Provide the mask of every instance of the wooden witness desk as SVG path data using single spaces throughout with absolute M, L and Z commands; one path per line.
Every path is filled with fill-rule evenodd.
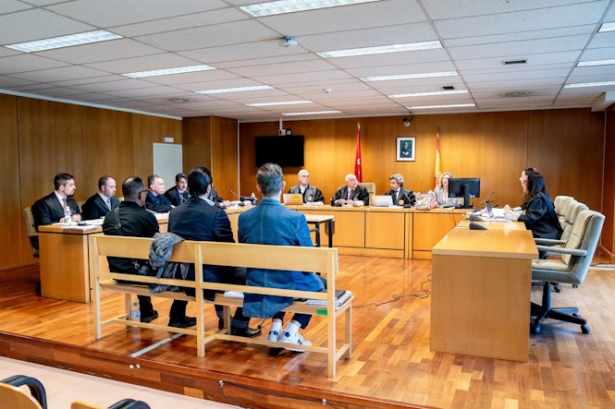
M 531 279 L 531 261 L 539 257 L 531 231 L 526 231 L 522 223 L 504 223 L 500 222 L 482 223 L 490 230 L 469 230 L 464 220 L 458 227 L 453 229 L 432 248 L 432 289 L 430 347 L 433 351 L 512 360 L 526 362 L 528 358 Z

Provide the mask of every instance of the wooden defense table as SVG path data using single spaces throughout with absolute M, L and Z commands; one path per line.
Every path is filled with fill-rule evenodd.
M 469 230 L 464 224 L 453 229 L 432 248 L 432 290 L 430 348 L 434 351 L 527 362 L 528 356 L 531 279 L 531 261 L 539 257 L 531 232 L 524 229 L 521 223 L 482 223 L 490 230 Z

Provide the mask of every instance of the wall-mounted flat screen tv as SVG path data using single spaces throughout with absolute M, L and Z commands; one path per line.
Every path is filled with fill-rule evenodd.
M 272 162 L 284 167 L 300 167 L 304 166 L 304 135 L 293 135 L 291 136 L 260 136 L 255 138 L 255 166 L 259 167 L 265 163 Z

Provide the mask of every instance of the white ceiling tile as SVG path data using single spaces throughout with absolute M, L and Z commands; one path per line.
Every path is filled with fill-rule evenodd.
M 2 88 L 11 89 L 15 89 L 16 87 L 27 86 L 34 83 L 31 81 L 10 77 L 8 76 L 0 76 L 0 94 Z M 34 84 L 37 85 L 39 84 Z
M 233 101 L 236 103 L 241 103 L 249 100 L 253 100 L 259 98 L 262 100 L 266 100 L 278 98 L 289 98 L 292 96 L 290 94 L 284 91 L 277 89 L 272 90 L 252 91 L 245 92 L 229 93 L 216 94 L 212 95 L 212 98 L 218 101 L 228 100 L 229 101 Z
M 211 90 L 216 89 L 220 89 L 233 88 L 253 86 L 262 85 L 267 85 L 252 80 L 247 78 L 235 78 L 231 79 L 221 80 L 216 81 L 196 82 L 192 83 L 180 84 L 173 86 L 176 88 L 191 91 Z
M 168 68 L 195 65 L 199 64 L 192 60 L 169 53 L 166 53 L 162 54 L 129 58 L 114 61 L 110 61 L 88 64 L 87 67 L 118 74 Z
M 368 3 L 301 12 L 259 18 L 259 21 L 277 31 L 286 35 L 299 36 L 321 33 L 339 32 L 369 28 L 391 26 L 428 21 L 417 3 L 404 0 L 392 0 L 382 2 Z
M 597 33 L 589 44 L 588 48 L 602 48 L 613 47 L 613 44 L 615 44 L 615 31 L 611 31 L 613 32 Z
M 584 51 L 579 61 L 611 60 L 615 59 L 615 41 L 610 47 L 589 49 Z M 615 74 L 615 66 L 613 66 L 613 71 Z
M 458 0 L 451 2 L 448 0 L 423 0 L 423 4 L 429 16 L 435 20 L 477 16 L 493 14 L 509 13 L 524 10 L 531 10 L 583 3 L 589 3 L 594 0 L 542 0 L 538 2 L 533 0 L 500 1 L 486 0 Z
M 260 75 L 279 75 L 311 72 L 320 71 L 326 71 L 336 69 L 330 63 L 324 60 L 314 60 L 310 61 L 306 61 L 285 63 L 262 65 L 263 66 L 252 66 L 240 68 L 229 68 L 226 70 L 240 76 L 254 77 Z
M 330 95 L 335 95 L 339 93 L 346 95 L 346 92 L 353 91 L 363 91 L 373 89 L 364 82 L 354 80 L 349 82 L 338 82 L 334 83 L 330 82 L 325 86 L 321 84 L 286 85 L 282 88 L 287 92 L 298 95 L 301 94 L 311 94 L 324 93 L 325 88 L 330 90 Z
M 464 80 L 471 84 L 475 82 L 490 81 L 497 81 L 495 80 L 504 81 L 522 80 L 531 79 L 541 79 L 566 78 L 570 70 L 537 70 L 520 73 L 521 72 L 512 72 L 507 74 L 503 73 L 497 74 L 479 74 L 475 75 L 471 74 L 463 76 Z
M 573 63 L 577 61 L 582 51 L 580 50 L 550 53 L 527 56 L 525 55 L 511 55 L 505 58 L 508 60 L 514 60 L 527 58 L 528 62 L 523 66 L 527 67 L 539 69 L 541 65 L 559 64 L 568 62 Z M 463 60 L 456 61 L 457 66 L 460 70 L 492 68 L 499 68 L 503 66 L 503 59 L 495 57 L 493 58 Z M 518 69 L 518 66 L 508 66 L 511 68 Z
M 387 81 L 369 82 L 368 85 L 373 88 L 385 94 L 395 94 L 415 92 L 426 92 L 441 91 L 443 86 L 453 85 L 457 90 L 466 89 L 466 87 L 459 77 L 446 77 L 444 78 L 434 78 L 412 79 L 393 81 Z
M 570 78 L 579 77 L 587 77 L 599 75 L 612 77 L 613 80 L 615 80 L 615 63 L 610 65 L 601 66 L 585 67 L 577 67 L 571 72 Z
M 566 82 L 568 84 L 589 83 L 596 82 L 615 81 L 615 76 L 610 73 L 609 74 L 597 75 L 580 75 L 570 76 Z
M 0 4 L 0 14 L 11 13 L 18 11 L 26 10 L 27 9 L 32 8 L 32 6 L 16 0 L 3 0 Z
M 183 51 L 223 45 L 247 43 L 267 40 L 277 42 L 281 36 L 276 32 L 265 27 L 256 21 L 252 20 L 244 20 L 246 21 L 233 22 L 181 30 L 171 32 L 141 36 L 135 38 L 139 41 L 169 51 Z
M 122 0 L 79 0 L 51 6 L 47 8 L 60 14 L 101 27 L 109 27 L 128 24 L 189 14 L 225 7 L 224 3 L 219 0 L 183 0 L 179 3 L 166 0 L 132 0 L 128 1 Z
M 67 18 L 45 10 L 39 9 L 33 9 L 20 12 L 0 16 L 0 40 L 2 45 L 6 45 L 28 41 L 43 39 L 94 30 L 95 27 L 76 21 Z
M 179 91 L 170 87 L 161 86 L 152 87 L 126 90 L 116 91 L 107 91 L 106 93 L 110 95 L 114 95 L 120 97 L 133 98 L 137 98 L 145 96 L 159 95 L 176 93 Z
M 12 88 L 13 91 L 24 92 L 34 92 L 40 90 L 52 88 L 54 88 L 54 87 L 48 84 L 44 83 L 34 83 L 30 81 L 21 80 L 19 81 L 24 81 L 24 84 L 19 85 Z M 11 78 L 9 77 L 2 77 L 5 78 Z
M 113 45 L 106 42 L 83 45 L 52 50 L 36 53 L 38 55 L 73 64 L 85 64 L 111 60 L 121 60 L 119 59 L 155 54 L 160 54 L 164 52 L 160 50 L 129 39 L 112 40 Z
M 38 95 L 42 95 L 57 98 L 63 98 L 83 94 L 83 91 L 62 87 L 57 87 L 36 91 L 35 93 Z
M 526 31 L 538 28 L 543 29 L 549 29 L 592 24 L 596 24 L 604 12 L 608 3 L 607 1 L 594 1 L 592 2 L 559 7 L 551 7 L 533 10 L 512 12 L 500 14 L 435 21 L 436 28 L 444 39 L 463 37 L 479 36 Z
M 262 83 L 274 86 L 277 84 L 284 84 L 293 83 L 298 84 L 317 80 L 336 80 L 340 79 L 351 78 L 349 75 L 341 71 L 329 70 L 331 71 L 324 71 L 316 73 L 309 73 L 291 74 L 271 76 L 263 75 L 265 76 L 254 76 L 253 79 Z
M 589 34 L 585 35 L 537 40 L 532 40 L 491 44 L 477 45 L 458 47 L 450 47 L 449 51 L 455 60 L 490 58 L 495 58 L 508 59 L 509 56 L 531 56 L 535 54 L 553 53 L 562 51 L 577 50 L 582 50 L 589 39 Z
M 18 73 L 26 71 L 34 71 L 67 66 L 68 64 L 50 59 L 28 54 L 21 54 L 18 55 L 0 58 L 0 75 L 5 74 Z
M 123 78 L 98 82 L 92 80 L 88 83 L 73 85 L 73 88 L 91 92 L 103 92 L 138 89 L 148 88 L 153 85 L 143 81 L 124 77 Z M 108 78 L 107 76 L 102 78 Z
M 489 89 L 473 90 L 471 95 L 477 99 L 491 98 L 495 98 L 504 97 L 510 99 L 516 99 L 522 97 L 507 97 L 503 94 L 510 92 L 519 92 L 522 90 L 509 88 L 508 91 L 499 89 L 497 90 Z M 558 94 L 562 87 L 556 84 L 555 86 L 545 87 L 547 86 L 535 87 L 529 87 L 522 89 L 528 93 L 527 97 L 550 96 L 554 97 Z
M 240 78 L 236 75 L 224 70 L 207 70 L 203 71 L 155 77 L 145 78 L 145 81 L 157 84 L 166 85 L 176 85 L 200 82 L 224 80 L 236 78 Z
M 129 78 L 117 75 L 105 75 L 103 76 L 93 77 L 74 79 L 64 81 L 60 81 L 51 83 L 52 85 L 61 86 L 67 86 L 71 87 L 72 86 L 85 85 L 95 83 L 112 81 L 129 80 Z
M 224 62 L 216 62 L 215 66 L 219 68 L 230 68 L 277 64 L 294 62 L 323 60 L 318 55 L 309 52 L 301 47 L 283 48 L 269 42 L 251 43 L 254 48 L 259 48 L 259 45 L 266 45 L 268 50 L 272 51 L 271 56 L 266 56 L 266 54 L 257 54 L 254 51 L 250 54 L 258 55 L 258 58 L 254 58 L 237 60 L 227 60 Z M 224 46 L 204 49 L 206 55 L 211 50 L 219 48 L 228 48 L 236 46 Z M 241 52 L 230 58 L 236 58 L 237 56 L 246 57 L 246 53 Z M 188 56 L 190 52 L 177 54 Z M 244 47 L 248 45 L 236 45 Z M 281 52 L 276 51 L 281 49 Z
M 234 21 L 244 20 L 250 18 L 246 14 L 231 8 L 224 8 L 211 11 L 174 17 L 168 17 L 163 19 L 115 27 L 112 29 L 116 33 L 126 37 L 132 37 L 141 36 L 149 34 L 159 33 L 210 25 Z
M 72 99 L 85 102 L 99 102 L 108 101 L 116 99 L 116 98 L 117 97 L 99 93 L 101 94 L 87 93 L 89 94 L 83 94 L 75 96 L 74 96 L 70 99 Z
M 34 71 L 16 74 L 12 74 L 13 77 L 21 78 L 35 81 L 54 82 L 72 79 L 81 78 L 100 76 L 107 74 L 93 69 L 77 66 L 69 66 L 67 67 L 62 67 L 38 71 Z
M 370 55 L 351 57 L 345 57 L 330 59 L 331 63 L 341 68 L 345 69 L 371 67 L 387 67 L 392 66 L 391 70 L 397 66 L 402 66 L 409 67 L 405 71 L 411 70 L 416 73 L 433 72 L 427 68 L 421 68 L 429 66 L 434 68 L 438 66 L 436 73 L 441 70 L 448 71 L 455 71 L 455 68 L 445 50 L 439 49 L 434 50 L 427 50 L 408 52 L 394 53 L 375 55 Z M 450 67 L 445 70 L 441 67 Z M 397 71 L 403 71 L 397 67 Z M 373 74 L 376 75 L 384 75 L 382 74 Z
M 582 35 L 591 35 L 596 27 L 595 23 L 586 25 L 544 30 L 536 30 L 508 33 L 504 33 L 484 36 L 466 37 L 453 38 L 443 40 L 443 44 L 447 47 L 456 47 L 485 44 L 509 43 L 512 42 L 542 39 L 549 39 Z
M 542 86 L 563 86 L 565 78 L 566 77 L 549 78 L 529 79 L 525 78 L 516 80 L 508 80 L 504 83 L 498 80 L 492 81 L 483 81 L 467 82 L 469 88 L 472 92 L 486 90 L 492 90 L 496 89 L 501 91 L 500 92 L 524 90 Z

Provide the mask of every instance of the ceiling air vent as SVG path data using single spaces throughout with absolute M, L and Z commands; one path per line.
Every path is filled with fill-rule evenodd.
M 510 91 L 512 92 L 508 92 L 501 94 L 500 95 L 504 97 L 510 98 L 521 97 L 525 97 L 530 96 L 533 94 L 531 92 L 525 91 Z
M 451 85 L 447 86 L 442 86 L 442 89 L 446 91 L 450 91 L 455 90 L 455 87 Z
M 507 66 L 508 65 L 514 65 L 525 64 L 527 63 L 527 59 L 521 59 L 517 60 L 510 60 L 506 61 L 506 60 L 503 61 L 503 65 Z

